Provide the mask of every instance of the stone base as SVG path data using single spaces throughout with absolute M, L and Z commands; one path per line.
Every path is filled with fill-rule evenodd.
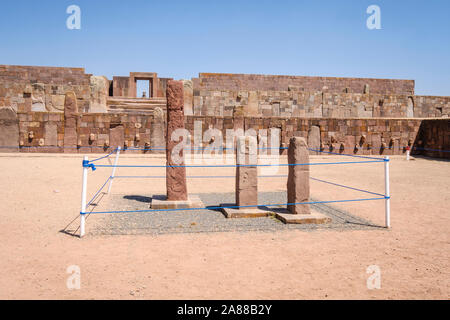
M 188 200 L 174 201 L 168 201 L 166 195 L 156 195 L 152 197 L 151 206 L 150 204 L 151 209 L 171 209 L 194 208 L 204 208 L 204 205 L 199 196 L 195 195 L 189 195 Z
M 277 218 L 286 224 L 323 224 L 328 223 L 332 221 L 332 219 L 325 215 L 312 210 L 310 214 L 293 214 L 283 210 L 284 211 L 275 213 L 276 218 Z
M 252 208 L 222 208 L 221 210 L 225 217 L 228 218 L 251 218 L 266 217 L 271 215 L 271 212 L 269 211 L 259 209 L 256 207 Z M 220 207 L 232 206 L 236 206 L 236 204 L 221 204 Z

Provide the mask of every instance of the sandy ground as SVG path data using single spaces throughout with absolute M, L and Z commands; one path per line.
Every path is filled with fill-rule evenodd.
M 449 241 L 450 223 L 450 161 L 423 159 L 406 162 L 403 157 L 394 157 L 391 162 L 392 229 L 338 231 L 334 230 L 266 232 L 148 235 L 94 236 L 89 234 L 83 239 L 60 232 L 65 226 L 79 223 L 81 179 L 81 155 L 0 154 L 0 179 L 1 204 L 0 219 L 0 299 L 405 299 L 448 299 L 450 295 Z M 382 193 L 384 189 L 383 163 L 310 166 L 313 177 Z M 165 193 L 164 180 L 136 180 L 114 180 L 113 192 L 140 194 Z M 384 202 L 379 200 L 335 205 L 380 225 L 384 225 Z M 327 200 L 360 198 L 368 195 L 312 181 L 311 190 L 313 198 Z M 189 180 L 190 193 L 213 192 L 233 192 L 234 180 L 212 179 L 205 181 Z M 78 264 L 81 271 L 81 290 L 69 290 L 65 284 L 68 278 L 67 267 Z M 161 157 L 127 155 L 121 158 L 120 164 L 165 164 Z M 109 175 L 110 168 L 99 168 L 89 174 L 89 194 L 93 193 Z M 366 282 L 369 276 L 365 269 L 372 265 L 379 266 L 381 273 L 381 289 L 368 290 Z M 260 191 L 280 191 L 285 189 L 285 179 L 260 179 Z M 117 173 L 124 175 L 164 175 L 164 169 L 121 169 Z M 188 175 L 218 175 L 233 174 L 233 169 L 188 169 Z M 314 157 L 313 161 L 334 161 L 339 158 Z M 95 218 L 91 216 L 87 223 L 87 233 Z M 284 167 L 278 174 L 287 173 Z M 341 156 L 340 161 L 350 160 Z

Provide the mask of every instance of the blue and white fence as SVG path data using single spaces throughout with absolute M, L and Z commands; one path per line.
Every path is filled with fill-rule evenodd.
M 93 211 L 88 212 L 88 207 L 92 205 L 95 200 L 108 184 L 107 195 L 111 192 L 112 183 L 114 179 L 165 179 L 165 176 L 116 176 L 116 168 L 166 168 L 167 165 L 118 165 L 121 148 L 119 147 L 109 154 L 90 161 L 87 156 L 84 157 L 82 165 L 83 169 L 82 192 L 80 218 L 80 238 L 85 235 L 86 214 L 108 214 L 131 213 L 145 213 L 167 211 L 209 210 L 228 208 L 265 207 L 276 207 L 301 204 L 322 204 L 366 201 L 385 200 L 385 227 L 390 229 L 390 178 L 389 176 L 390 170 L 389 166 L 390 160 L 388 156 L 383 158 L 358 155 L 354 155 L 328 152 L 314 149 L 309 149 L 312 151 L 349 157 L 358 158 L 358 161 L 340 161 L 290 164 L 257 164 L 256 167 L 279 166 L 295 166 L 340 165 L 378 163 L 384 163 L 384 175 L 385 193 L 383 194 L 319 179 L 311 177 L 312 180 L 337 186 L 372 195 L 370 198 L 365 198 L 319 201 L 312 201 L 297 203 L 263 204 L 248 206 L 226 206 L 194 208 L 162 209 L 135 210 L 129 211 Z M 87 183 L 89 168 L 94 172 L 98 168 L 112 168 L 111 174 L 99 189 L 95 192 L 89 203 L 87 200 Z M 221 164 L 215 165 L 184 165 L 175 165 L 171 167 L 200 168 L 230 168 L 250 166 L 256 165 Z M 212 176 L 202 175 L 200 176 L 187 176 L 188 179 L 231 178 L 235 178 L 235 176 Z M 115 153 L 115 159 L 113 164 L 96 164 L 101 160 L 110 158 Z M 272 178 L 287 177 L 287 175 L 261 175 L 260 178 Z

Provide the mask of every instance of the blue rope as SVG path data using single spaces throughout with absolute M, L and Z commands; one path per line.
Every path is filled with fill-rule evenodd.
M 105 147 L 103 146 L 0 146 L 0 148 L 8 149 L 23 148 L 49 148 L 68 149 L 73 149 L 92 148 L 105 148 Z M 110 147 L 106 147 L 106 148 L 108 148 Z
M 89 161 L 89 163 L 91 163 L 107 158 L 113 154 L 117 152 L 116 151 L 119 149 L 117 148 L 108 154 L 99 158 L 92 160 Z
M 378 160 L 383 159 L 385 158 L 373 157 L 367 156 L 355 155 L 340 153 L 328 152 L 328 151 L 312 149 L 308 148 L 308 150 L 315 152 L 319 152 L 336 155 L 352 157 L 362 158 L 371 159 L 376 159 Z
M 52 148 L 59 149 L 75 149 L 92 148 L 105 149 L 105 146 L 0 146 L 0 149 L 13 149 L 36 148 L 44 148 L 48 149 Z M 122 149 L 123 151 L 130 150 L 138 150 L 149 151 L 154 150 L 165 151 L 168 149 L 164 146 L 156 146 L 154 147 L 144 148 L 140 148 L 130 147 Z M 377 159 L 379 158 L 358 155 L 344 154 L 325 151 L 324 150 L 308 149 L 308 150 L 316 152 L 325 153 L 344 156 L 356 157 Z M 448 153 L 450 150 L 439 149 L 435 149 L 416 147 L 411 147 L 411 150 L 436 151 L 434 152 L 444 152 Z M 288 147 L 272 148 L 265 148 L 257 148 L 260 150 L 273 149 L 286 150 L 290 149 Z M 211 148 L 211 150 L 233 150 L 236 148 Z M 407 147 L 390 148 L 386 147 L 387 150 L 393 150 L 391 149 L 399 150 L 403 150 Z M 207 149 L 199 147 L 201 148 L 188 148 L 191 149 L 198 150 Z M 111 147 L 106 147 L 107 150 Z
M 88 203 L 86 206 L 87 207 L 89 207 L 101 191 L 111 179 L 112 177 L 110 176 L 103 185 L 96 193 Z
M 167 177 L 165 176 L 116 176 L 111 178 L 131 178 L 129 179 L 135 178 L 139 179 L 140 178 L 159 179 L 164 179 Z M 186 178 L 190 179 L 201 178 L 206 178 L 210 179 L 215 178 L 234 178 L 237 176 L 187 176 Z M 283 177 L 287 177 L 287 175 L 262 175 L 257 177 L 264 178 L 272 178 Z
M 216 147 L 185 147 L 184 150 L 213 150 L 211 151 L 218 150 L 233 150 L 236 148 Z M 142 150 L 146 151 L 151 150 L 162 150 L 166 151 L 168 149 L 165 147 L 155 147 L 143 148 L 129 147 L 128 150 Z M 259 150 L 265 150 L 269 149 L 278 150 L 287 150 L 288 148 L 289 147 L 273 148 L 266 147 L 256 148 Z
M 170 166 L 166 165 L 146 165 L 148 166 L 140 165 L 116 165 L 118 166 L 110 165 L 97 165 L 93 167 L 101 167 L 108 168 L 106 167 L 137 168 L 164 168 L 168 167 L 177 168 L 181 167 L 190 168 L 202 168 L 211 167 L 215 168 L 222 167 L 262 167 L 285 166 L 322 165 L 347 164 L 373 163 L 389 161 L 386 159 L 376 159 L 378 160 L 365 161 L 345 162 L 311 163 L 287 164 L 264 164 L 246 165 L 242 164 L 228 165 L 174 165 Z
M 416 150 L 428 151 L 441 152 L 448 152 L 446 153 L 450 152 L 450 150 L 435 149 L 423 148 L 414 147 L 411 149 Z
M 284 206 L 297 205 L 318 204 L 333 203 L 338 203 L 362 201 L 383 200 L 390 199 L 390 197 L 382 196 L 384 197 L 378 198 L 359 199 L 343 200 L 319 201 L 315 201 L 295 203 L 275 204 L 257 205 L 235 206 L 220 206 L 214 207 L 192 208 L 185 208 L 163 209 L 136 210 L 128 211 L 112 211 L 92 212 L 88 214 L 106 214 L 113 213 L 111 214 L 120 213 L 137 213 L 152 212 L 175 211 L 181 211 L 204 210 L 217 210 L 227 208 L 233 208 L 237 209 L 242 208 L 268 207 Z M 87 213 L 81 212 L 79 213 L 83 215 Z
M 339 184 L 319 179 L 311 177 L 309 179 L 313 180 L 345 188 L 349 189 L 379 196 L 385 196 L 382 194 L 373 192 L 365 190 Z M 190 179 L 196 179 L 196 178 L 200 179 L 204 178 L 205 179 L 212 179 L 217 178 L 215 179 L 228 178 L 234 178 L 237 176 L 188 176 L 185 178 Z M 110 178 L 129 178 L 131 179 L 134 178 L 140 179 L 141 178 L 160 179 L 164 179 L 167 177 L 165 176 L 118 176 Z M 258 176 L 258 178 L 284 178 L 289 177 L 286 175 L 260 175 L 262 176 Z
M 356 188 L 343 185 L 327 181 L 315 178 L 310 177 L 310 179 L 321 182 L 337 186 L 353 190 L 363 192 L 370 194 L 381 196 L 385 196 L 382 194 L 373 192 L 361 189 Z

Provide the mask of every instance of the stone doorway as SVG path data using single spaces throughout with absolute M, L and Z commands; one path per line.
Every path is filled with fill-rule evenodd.
M 150 98 L 157 97 L 158 88 L 157 73 L 153 73 L 131 72 L 129 80 L 129 97 L 134 98 L 143 98 L 142 93 L 145 90 L 142 88 L 146 87 L 148 88 L 146 91 L 146 98 Z M 139 86 L 137 85 L 139 81 Z

